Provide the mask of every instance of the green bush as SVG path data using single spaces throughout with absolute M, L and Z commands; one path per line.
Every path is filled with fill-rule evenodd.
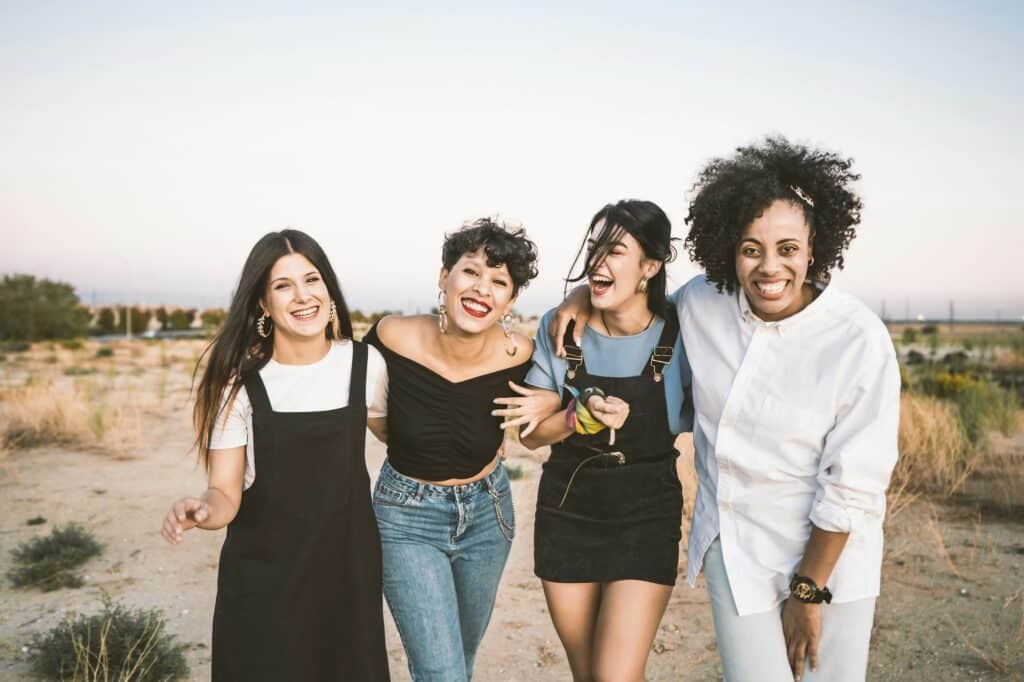
M 105 346 L 98 349 L 96 355 L 97 358 L 108 358 L 114 356 L 114 350 L 109 347 Z
M 981 380 L 971 380 L 950 397 L 956 406 L 962 426 L 969 440 L 973 443 L 978 443 L 987 431 L 997 430 L 1008 436 L 1012 434 L 1016 424 L 1017 401 L 1013 395 L 992 382 Z
M 100 554 L 103 548 L 87 530 L 75 523 L 71 523 L 63 527 L 55 527 L 50 535 L 31 539 L 20 544 L 11 551 L 13 565 L 6 575 L 16 587 L 37 587 L 45 591 L 51 591 L 65 587 L 80 587 L 83 579 L 73 570 L 91 558 Z
M 166 619 L 159 610 L 130 609 L 105 598 L 102 612 L 91 616 L 82 615 L 66 620 L 46 633 L 37 633 L 31 640 L 29 658 L 34 672 L 49 679 L 58 680 L 107 680 L 121 682 L 155 680 L 166 681 L 186 679 L 189 672 L 182 645 L 166 632 Z
M 64 370 L 64 375 L 69 376 L 82 376 L 95 374 L 96 370 L 92 368 L 77 366 L 70 366 Z
M 77 339 L 72 339 L 70 340 L 65 340 L 60 342 L 61 347 L 67 350 L 81 350 L 84 346 L 81 340 Z
M 31 348 L 31 343 L 24 341 L 9 341 L 4 343 L 0 343 L 0 350 L 9 353 L 19 353 L 29 351 Z

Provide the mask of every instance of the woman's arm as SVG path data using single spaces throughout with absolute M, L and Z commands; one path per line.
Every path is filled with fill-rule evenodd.
M 799 575 L 812 579 L 820 589 L 826 585 L 851 533 L 862 532 L 864 528 L 881 525 L 885 507 L 885 492 L 898 455 L 897 445 L 900 402 L 900 380 L 897 359 L 886 334 L 884 348 L 866 352 L 858 382 L 840 409 L 834 426 L 826 437 L 818 473 L 818 489 L 810 515 L 812 531 L 798 570 Z M 802 675 L 805 657 L 809 658 L 812 671 L 817 667 L 821 617 L 822 605 L 801 602 L 791 596 L 783 606 L 783 627 L 790 663 L 797 680 Z
M 574 432 L 567 424 L 566 415 L 566 410 L 561 410 L 542 420 L 530 434 L 520 436 L 520 442 L 526 447 L 531 450 L 562 441 Z M 557 394 L 546 392 L 554 394 L 557 399 Z
M 387 417 L 372 417 L 367 419 L 367 427 L 376 438 L 382 443 L 386 444 L 388 436 L 387 423 Z
M 198 527 L 208 530 L 216 530 L 229 524 L 236 517 L 240 504 L 245 472 L 246 449 L 245 445 L 238 447 L 209 451 L 210 469 L 207 489 L 198 497 L 185 497 L 174 503 L 165 518 L 161 533 L 170 544 L 181 544 L 185 531 Z

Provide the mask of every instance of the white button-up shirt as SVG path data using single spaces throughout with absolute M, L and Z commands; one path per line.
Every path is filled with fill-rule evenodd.
M 886 327 L 876 315 L 855 298 L 827 286 L 802 312 L 777 322 L 764 322 L 751 310 L 744 294 L 721 293 L 701 275 L 690 281 L 676 296 L 682 336 L 692 369 L 695 410 L 694 439 L 699 484 L 688 550 L 688 582 L 694 584 L 708 546 L 719 536 L 730 586 L 740 616 L 771 610 L 788 596 L 788 582 L 800 563 L 813 525 L 825 530 L 851 534 L 827 584 L 838 603 L 876 596 L 879 592 L 886 490 L 896 460 L 900 393 L 900 377 L 896 353 Z

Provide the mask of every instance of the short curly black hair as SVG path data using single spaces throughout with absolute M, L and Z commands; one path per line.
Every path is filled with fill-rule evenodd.
M 487 264 L 492 267 L 506 265 L 513 283 L 513 295 L 517 295 L 539 273 L 536 266 L 537 256 L 537 248 L 535 243 L 526 237 L 525 230 L 520 227 L 511 227 L 488 218 L 482 218 L 468 222 L 456 232 L 446 235 L 442 250 L 442 259 L 443 267 L 450 271 L 457 261 L 465 254 L 473 253 L 483 247 L 487 258 Z
M 850 170 L 854 161 L 834 153 L 792 143 L 782 136 L 766 137 L 762 143 L 738 148 L 733 157 L 712 159 L 701 171 L 692 189 L 695 193 L 685 220 L 690 229 L 684 243 L 691 258 L 705 269 L 707 279 L 717 285 L 718 290 L 737 291 L 738 283 L 735 267 L 735 256 L 742 232 L 776 200 L 789 201 L 803 210 L 813 238 L 812 255 L 814 260 L 808 271 L 808 279 L 828 282 L 831 269 L 844 266 L 844 252 L 856 234 L 855 226 L 861 221 L 862 200 L 849 186 L 861 177 Z

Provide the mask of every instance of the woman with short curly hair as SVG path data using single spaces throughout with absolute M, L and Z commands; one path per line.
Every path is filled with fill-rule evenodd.
M 706 270 L 675 294 L 683 344 L 692 369 L 695 459 L 699 483 L 688 549 L 688 578 L 691 586 L 704 568 L 725 677 L 728 681 L 823 680 L 864 680 L 875 602 L 879 592 L 885 493 L 897 456 L 900 379 L 896 353 L 885 325 L 863 303 L 829 285 L 831 269 L 843 266 L 845 251 L 854 237 L 863 204 L 851 186 L 859 179 L 849 158 L 775 137 L 708 163 L 698 176 L 687 220 L 690 230 L 685 242 L 691 258 Z
M 492 414 L 494 398 L 511 392 L 509 382 L 523 382 L 534 344 L 512 329 L 511 309 L 520 291 L 536 276 L 536 247 L 522 231 L 482 218 L 447 236 L 442 249 L 437 315 L 386 316 L 365 337 L 385 357 L 389 378 L 386 428 L 374 432 L 389 448 L 372 497 L 382 544 L 384 593 L 406 651 L 412 679 L 419 681 L 465 681 L 471 679 L 476 651 L 487 626 L 515 530 L 510 482 L 497 454 L 502 441 L 502 415 L 517 424 L 531 422 L 529 405 L 541 405 L 544 416 L 556 408 L 525 396 L 501 415 Z

